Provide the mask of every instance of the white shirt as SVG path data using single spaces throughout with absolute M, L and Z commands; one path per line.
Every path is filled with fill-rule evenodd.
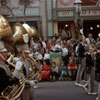
M 62 56 L 69 54 L 68 53 L 68 49 L 66 48 L 62 48 Z
M 44 61 L 46 59 L 50 59 L 50 54 L 45 54 L 44 57 Z
M 43 40 L 42 44 L 44 48 L 46 48 L 46 44 Z
M 61 49 L 61 45 L 57 44 L 55 46 L 56 50 L 57 48 L 60 49 Z

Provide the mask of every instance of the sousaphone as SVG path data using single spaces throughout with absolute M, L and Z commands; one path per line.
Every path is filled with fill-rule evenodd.
M 23 72 L 19 73 L 21 74 L 21 77 L 18 82 L 13 84 L 14 85 L 9 86 L 5 89 L 3 90 L 0 96 L 0 100 L 17 100 L 20 96 L 24 88 L 25 84 L 25 78 L 24 77 Z M 11 45 L 13 48 L 13 32 L 8 22 L 4 17 L 0 15 L 0 38 L 4 43 L 7 47 L 5 47 L 11 51 Z M 11 57 L 10 57 L 7 62 L 8 62 L 9 65 L 11 65 L 13 70 L 11 70 L 12 73 L 15 68 L 16 67 L 15 64 L 10 63 L 11 61 Z
M 4 43 L 8 51 L 12 51 L 13 47 L 13 37 L 12 39 L 13 32 L 7 20 L 1 15 L 0 16 L 0 37 L 1 39 Z

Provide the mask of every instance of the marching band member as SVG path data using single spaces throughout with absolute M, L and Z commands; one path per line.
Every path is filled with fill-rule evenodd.
M 83 87 L 88 94 L 91 95 L 95 95 L 98 94 L 94 92 L 94 85 L 95 73 L 95 69 L 94 65 L 95 67 L 94 62 L 94 55 L 93 48 L 89 48 L 89 49 L 86 55 L 86 69 L 88 80 L 87 82 Z
M 76 81 L 75 85 L 80 86 L 82 86 L 81 82 L 83 73 L 85 69 L 86 64 L 85 61 L 86 60 L 85 53 L 85 47 L 87 46 L 86 43 L 86 39 L 84 38 L 83 37 L 81 42 L 78 46 L 76 51 L 78 54 L 78 56 L 80 61 L 79 64 L 80 62 L 78 69 L 76 80 Z
M 97 52 L 96 55 L 96 69 L 95 73 L 96 77 L 96 81 L 98 82 L 98 98 L 97 96 L 96 100 L 100 100 L 100 47 L 99 47 Z
M 18 82 L 18 79 L 20 79 L 20 72 L 19 71 L 20 69 L 17 65 L 13 73 L 11 71 L 8 63 L 7 62 L 8 51 L 7 50 L 4 45 L 3 41 L 0 40 L 0 95 L 2 91 L 3 93 L 3 90 L 7 88 L 9 85 L 13 85 L 14 83 Z
M 28 43 L 29 39 L 29 38 L 28 34 L 24 34 L 23 37 L 23 41 L 25 42 L 21 44 L 17 44 L 16 42 L 15 47 L 16 48 L 19 54 L 19 58 L 15 58 L 17 57 L 13 58 L 16 62 L 16 63 L 20 62 L 18 63 L 23 63 L 21 64 L 23 65 L 20 64 L 20 67 L 23 67 L 21 66 L 24 65 L 24 74 L 26 79 L 25 82 L 25 87 L 21 95 L 20 99 L 23 100 L 35 100 L 34 89 L 35 81 L 30 79 L 30 72 L 33 71 L 30 66 L 28 60 L 26 59 L 30 57 L 29 56 L 30 52 Z

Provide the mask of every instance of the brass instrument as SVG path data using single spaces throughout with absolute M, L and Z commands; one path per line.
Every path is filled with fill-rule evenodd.
M 22 24 L 18 23 L 16 23 L 13 28 L 14 29 L 13 40 L 15 44 L 16 42 L 20 44 L 21 43 L 23 43 L 23 39 L 22 35 L 27 33 L 25 29 Z
M 34 37 L 34 39 L 38 39 L 39 34 L 35 27 L 31 26 L 29 26 L 29 25 L 25 23 L 24 25 L 23 23 L 23 26 L 26 30 L 30 37 Z
M 11 86 L 9 86 L 1 93 L 0 100 L 16 100 L 21 94 L 24 88 L 25 84 L 25 79 L 22 71 L 20 74 L 21 77 L 18 82 L 19 83 L 15 83 Z M 13 47 L 13 32 L 8 22 L 4 17 L 0 15 L 0 38 L 4 43 L 7 49 L 7 50 L 12 51 Z M 11 62 L 12 58 L 11 56 L 8 60 L 8 64 L 14 67 L 12 68 L 14 71 L 15 67 L 15 64 L 12 64 Z M 18 38 L 17 36 L 16 40 Z M 25 29 L 24 30 L 26 33 Z M 19 32 L 21 32 L 20 30 Z
M 30 57 L 28 58 L 27 59 L 28 63 L 29 61 L 30 69 L 29 67 L 30 71 L 29 79 L 32 80 L 37 80 L 38 81 L 40 77 L 39 71 L 40 73 L 40 67 L 35 59 L 31 57 Z
M 13 37 L 12 39 L 13 32 L 7 20 L 1 15 L 0 16 L 0 37 L 1 39 L 4 43 L 8 51 L 12 51 L 13 47 Z
M 18 83 L 13 84 L 12 86 L 8 86 L 1 94 L 1 96 L 2 98 L 6 98 L 8 100 L 14 100 L 18 99 L 23 91 L 23 90 L 25 86 L 25 78 L 22 72 L 21 73 L 21 78 L 20 78 Z M 7 59 L 8 64 L 12 66 L 13 68 L 14 70 L 16 66 L 11 62 L 11 61 L 13 57 L 12 54 L 8 60 Z M 2 100 L 3 99 L 1 99 L 1 100 Z

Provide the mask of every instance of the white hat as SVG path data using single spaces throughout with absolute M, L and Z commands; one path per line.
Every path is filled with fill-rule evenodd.
M 8 49 L 4 48 L 0 50 L 0 52 L 6 52 L 7 50 Z
M 100 32 L 98 35 L 99 39 L 100 37 Z
M 23 52 L 30 53 L 30 50 L 23 50 Z

